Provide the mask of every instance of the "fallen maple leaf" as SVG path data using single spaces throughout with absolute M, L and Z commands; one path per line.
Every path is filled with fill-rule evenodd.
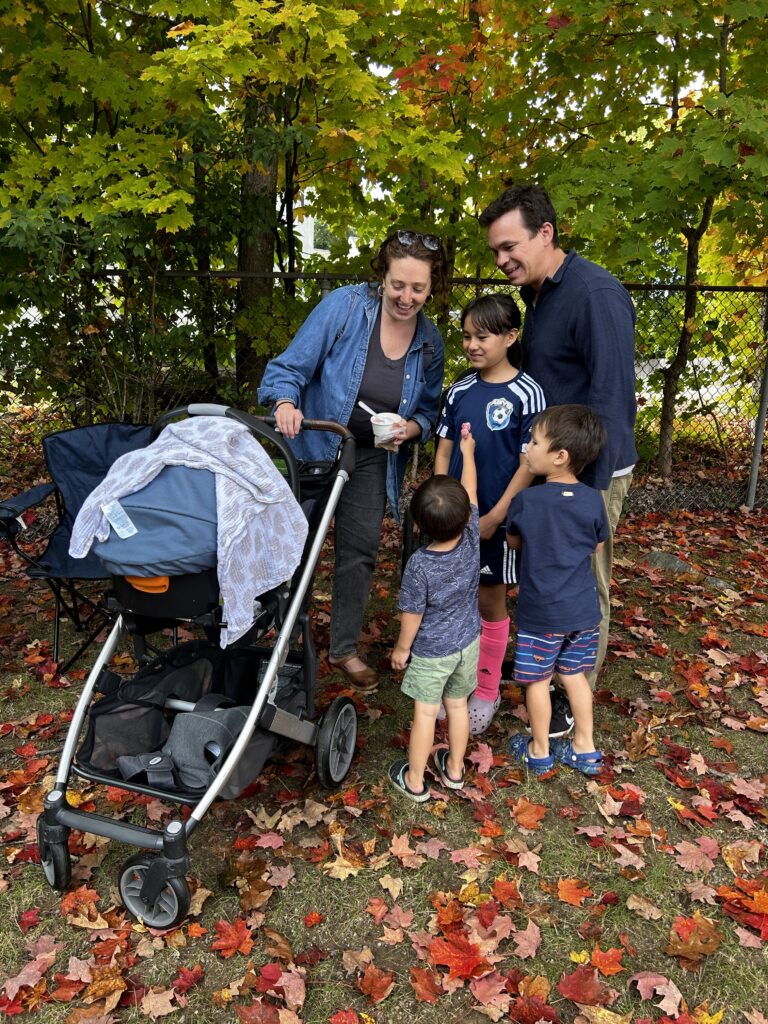
M 688 871 L 700 871 L 704 874 L 708 874 L 715 866 L 714 858 L 719 855 L 719 847 L 716 841 L 708 837 L 702 837 L 695 843 L 684 841 L 675 845 L 674 849 L 678 851 L 678 855 L 675 859 L 679 866 Z
M 361 1024 L 359 1015 L 354 1011 L 350 1009 L 336 1011 L 329 1019 L 329 1024 Z
M 592 951 L 591 960 L 591 964 L 604 976 L 611 976 L 627 969 L 620 963 L 624 950 L 616 947 L 603 951 L 597 943 Z
M 183 994 L 189 991 L 189 989 L 203 980 L 205 973 L 201 965 L 198 962 L 191 970 L 183 966 L 179 967 L 179 973 L 172 983 L 172 987 L 177 991 Z
M 481 978 L 471 980 L 469 987 L 473 996 L 482 1007 L 491 1007 L 503 1012 L 509 1008 L 512 996 L 507 987 L 507 978 L 496 971 Z
M 308 928 L 314 927 L 322 923 L 325 919 L 324 915 L 316 911 L 312 911 L 303 918 L 305 926 Z
M 586 899 L 594 894 L 589 886 L 576 879 L 568 878 L 564 879 L 560 877 L 557 884 L 557 890 L 558 900 L 580 908 Z
M 370 897 L 366 906 L 365 911 L 371 915 L 378 926 L 381 922 L 388 912 L 389 908 L 385 900 L 380 897 Z
M 521 959 L 531 958 L 535 956 L 541 942 L 541 934 L 539 926 L 530 918 L 527 928 L 523 931 L 518 931 L 514 937 L 516 955 Z
M 508 880 L 505 878 L 499 878 L 495 881 L 491 891 L 493 896 L 504 908 L 517 907 L 522 906 L 523 902 L 521 894 L 519 890 L 519 883 L 517 879 Z
M 366 967 L 364 974 L 357 980 L 357 986 L 362 993 L 366 995 L 373 1004 L 378 1004 L 388 997 L 394 988 L 395 978 L 394 973 L 382 970 L 372 963 Z
M 695 911 L 693 918 L 676 917 L 673 923 L 666 952 L 670 955 L 678 957 L 681 966 L 692 971 L 697 968 L 704 956 L 710 955 L 716 951 L 723 939 L 723 934 L 719 932 L 712 920 Z
M 178 1006 L 173 1004 L 175 993 L 173 989 L 159 989 L 151 988 L 146 992 L 141 1001 L 140 1008 L 144 1014 L 154 1020 L 160 1017 L 166 1016 L 178 1009 Z
M 559 1024 L 559 1018 L 555 1009 L 539 996 L 522 996 L 514 1001 L 511 1006 L 509 1012 L 510 1019 L 518 1024 L 538 1024 L 542 1021 L 552 1024 Z
M 25 911 L 20 914 L 18 920 L 18 924 L 22 934 L 26 934 L 31 928 L 40 924 L 39 913 L 39 908 L 35 907 Z
M 585 965 L 580 965 L 573 973 L 562 975 L 556 986 L 561 995 L 579 1004 L 592 1005 L 604 1005 L 612 1003 L 615 997 L 616 993 L 601 982 L 595 970 Z
M 662 975 L 652 972 L 639 972 L 630 977 L 628 984 L 636 983 L 642 1000 L 651 999 L 655 994 L 663 997 L 661 1001 L 655 1005 L 665 1013 L 671 1015 L 677 1015 L 683 997 L 681 992 L 673 982 Z
M 492 970 L 491 964 L 480 954 L 479 947 L 460 934 L 444 938 L 435 939 L 429 946 L 429 957 L 433 964 L 448 966 L 450 980 L 457 978 L 464 980 L 480 976 Z
M 575 1019 L 574 1024 L 631 1024 L 634 1015 L 632 1011 L 628 1011 L 628 1013 L 623 1015 L 618 1014 L 603 1007 L 596 1007 L 584 1005 L 579 1005 L 580 1014 Z
M 518 825 L 522 829 L 530 831 L 536 830 L 541 827 L 541 821 L 547 812 L 547 808 L 541 804 L 533 803 L 523 796 L 517 801 L 511 804 L 511 809 Z
M 273 1004 L 265 1002 L 260 997 L 247 1006 L 239 1006 L 235 1007 L 238 1018 L 242 1024 L 280 1024 L 280 1017 L 278 1007 Z
M 439 983 L 440 979 L 439 973 L 435 971 L 412 966 L 410 974 L 411 984 L 418 1001 L 434 1004 L 444 991 Z
M 247 956 L 253 945 L 253 939 L 245 921 L 242 917 L 238 917 L 231 923 L 221 919 L 215 923 L 214 927 L 218 936 L 211 945 L 212 950 L 220 952 L 222 958 L 230 958 L 237 952 Z
M 467 755 L 467 759 L 475 765 L 478 772 L 486 775 L 493 765 L 493 753 L 491 747 L 485 743 L 479 743 L 475 749 Z
M 626 905 L 628 908 L 647 920 L 657 920 L 663 917 L 663 911 L 645 897 L 632 894 L 627 898 Z

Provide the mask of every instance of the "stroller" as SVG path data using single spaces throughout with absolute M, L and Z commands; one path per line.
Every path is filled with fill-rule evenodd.
M 225 417 L 247 428 L 260 447 L 275 450 L 269 469 L 276 468 L 309 522 L 299 566 L 290 579 L 260 594 L 252 609 L 251 624 L 243 636 L 228 644 L 216 563 L 216 492 L 212 472 L 168 465 L 143 489 L 121 500 L 120 509 L 140 534 L 155 540 L 155 558 L 132 566 L 124 522 L 109 519 L 116 533 L 94 547 L 112 575 L 111 604 L 119 615 L 84 685 L 67 734 L 54 782 L 37 822 L 37 841 L 44 874 L 52 888 L 66 890 L 72 876 L 68 838 L 71 828 L 127 843 L 143 851 L 127 860 L 118 873 L 120 895 L 130 915 L 151 928 L 168 929 L 184 920 L 190 905 L 188 840 L 216 799 L 234 799 L 254 780 L 282 737 L 314 747 L 317 778 L 325 787 L 339 786 L 349 771 L 356 747 L 357 715 L 352 699 L 336 696 L 317 725 L 312 721 L 317 665 L 308 614 L 314 570 L 340 495 L 355 465 L 354 439 L 344 427 L 329 421 L 303 421 L 302 429 L 331 431 L 342 438 L 334 463 L 298 464 L 287 441 L 273 428 L 273 421 L 219 405 L 197 404 L 168 412 L 153 426 L 151 440 L 157 439 L 165 426 L 182 417 Z M 71 775 L 193 807 L 186 821 L 177 815 L 160 831 L 80 809 L 67 802 L 68 782 Z M 200 626 L 205 638 L 154 651 L 146 637 L 163 629 L 185 622 Z M 139 669 L 128 679 L 107 669 L 124 628 L 133 636 Z M 171 509 L 163 508 L 162 491 L 170 473 Z M 179 522 L 191 517 L 198 543 Z M 280 551 L 271 550 L 268 561 L 279 562 Z

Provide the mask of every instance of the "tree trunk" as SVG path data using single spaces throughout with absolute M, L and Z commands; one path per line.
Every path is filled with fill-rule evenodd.
M 207 228 L 197 223 L 192 233 L 195 253 L 196 269 L 205 276 L 200 279 L 198 297 L 199 302 L 198 321 L 201 340 L 201 351 L 205 373 L 210 385 L 211 399 L 217 398 L 218 384 L 218 366 L 215 341 L 215 319 L 212 282 L 210 278 L 211 262 L 210 236 Z M 195 222 L 204 221 L 208 218 L 207 205 L 207 186 L 205 169 L 199 157 L 203 150 L 202 144 L 194 146 L 197 157 L 194 167 L 195 193 Z
M 687 245 L 685 283 L 686 288 L 683 320 L 675 356 L 664 372 L 664 381 L 659 440 L 658 467 L 661 476 L 666 480 L 672 476 L 672 458 L 676 405 L 680 378 L 688 363 L 691 339 L 696 328 L 695 319 L 698 302 L 698 292 L 695 286 L 698 277 L 700 242 L 709 225 L 714 204 L 714 197 L 707 197 L 698 227 L 685 230 Z
M 238 315 L 236 331 L 236 383 L 240 401 L 250 406 L 255 400 L 255 394 L 270 354 L 255 348 L 254 311 L 258 305 L 262 319 L 266 314 L 267 300 L 272 295 L 277 198 L 277 156 L 275 148 L 267 151 L 263 143 L 269 122 L 265 105 L 254 95 L 245 100 L 244 133 L 249 165 L 241 180 L 240 229 L 238 241 L 238 270 L 246 275 L 261 274 L 265 277 L 244 276 L 239 282 L 237 303 Z

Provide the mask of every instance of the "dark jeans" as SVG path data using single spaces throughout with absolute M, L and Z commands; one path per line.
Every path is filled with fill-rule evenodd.
M 373 572 L 377 556 L 386 501 L 387 454 L 383 449 L 357 448 L 356 468 L 343 490 L 335 515 L 335 565 L 333 583 L 329 657 L 337 660 L 356 651 L 369 597 Z

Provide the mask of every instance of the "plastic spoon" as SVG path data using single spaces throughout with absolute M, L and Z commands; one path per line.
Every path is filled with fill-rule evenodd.
M 373 409 L 361 400 L 358 400 L 358 406 L 368 413 L 372 416 L 379 415 Z

